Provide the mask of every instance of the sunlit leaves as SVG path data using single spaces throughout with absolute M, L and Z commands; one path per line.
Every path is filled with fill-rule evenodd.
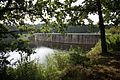
M 45 24 L 45 25 L 41 27 L 41 31 L 47 33 L 51 32 L 51 30 L 52 30 L 48 24 Z
M 120 17 L 120 3 L 119 5 L 120 1 L 120 0 L 101 0 L 101 2 L 103 6 L 103 12 L 105 16 L 104 17 L 105 22 L 109 24 L 114 24 L 112 25 L 118 26 L 120 21 L 119 22 L 120 18 L 119 15 Z
M 19 5 L 24 3 L 25 0 L 15 0 L 17 4 L 18 2 Z
M 5 25 L 0 24 L 0 32 L 4 32 L 8 31 L 8 27 L 4 26 Z
M 29 34 L 30 33 L 35 33 L 37 31 L 35 27 L 31 25 L 20 25 L 22 26 L 17 26 L 18 30 L 22 33 L 28 34 L 27 33 Z

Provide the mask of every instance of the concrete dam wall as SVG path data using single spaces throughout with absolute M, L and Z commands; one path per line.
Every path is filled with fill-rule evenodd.
M 64 48 L 66 45 L 70 45 L 68 46 L 73 45 L 78 45 L 84 48 L 85 50 L 90 49 L 92 48 L 90 47 L 92 47 L 98 42 L 100 35 L 97 33 L 67 33 L 63 34 L 57 33 L 35 33 L 32 39 L 35 39 L 33 40 L 36 45 L 43 45 L 41 44 L 48 45 L 48 43 L 50 47 L 54 45 L 57 45 L 58 47 L 58 44 L 64 45 Z

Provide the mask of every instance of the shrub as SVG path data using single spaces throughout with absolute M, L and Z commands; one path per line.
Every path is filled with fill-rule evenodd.
M 48 65 L 52 65 L 56 66 L 59 70 L 61 70 L 67 66 L 69 66 L 69 59 L 70 57 L 67 51 L 56 51 L 56 53 L 48 57 Z
M 120 32 L 120 26 L 116 27 L 111 27 L 110 29 L 106 29 L 106 33 L 117 34 L 119 34 Z
M 108 36 L 107 39 L 107 45 L 109 50 L 112 51 L 119 51 L 120 49 L 120 34 L 113 34 L 115 35 Z
M 89 65 L 90 61 L 88 57 L 87 59 L 85 52 L 79 48 L 74 49 L 72 48 L 68 51 L 58 51 L 54 54 L 52 54 L 48 56 L 47 57 L 47 64 L 43 64 L 35 63 L 34 61 L 28 62 L 30 61 L 21 62 L 21 64 L 20 64 L 15 68 L 9 68 L 7 72 L 8 72 L 10 79 L 11 80 L 71 80 L 76 79 L 74 80 L 85 78 L 84 74 L 85 76 L 86 74 L 86 69 L 85 71 L 83 70 L 87 68 L 75 67 L 76 65 L 80 65 L 81 67 L 81 65 L 88 67 L 85 65 Z M 71 77 L 69 76 L 67 74 L 71 75 Z M 69 78 L 73 77 L 74 78 L 70 79 Z M 71 68 L 72 67 L 74 68 Z
M 108 35 L 106 38 L 107 45 L 108 51 L 119 51 L 120 49 L 120 34 L 115 34 L 111 35 Z M 93 57 L 98 56 L 101 52 L 101 42 L 99 40 L 98 43 L 94 46 L 96 47 L 94 47 L 87 53 L 87 57 Z
M 98 56 L 101 52 L 101 43 L 102 42 L 98 41 L 95 46 L 96 47 L 91 48 L 91 50 L 86 54 L 88 58 L 89 57 L 93 57 Z
M 16 71 L 16 79 L 19 80 L 36 80 L 37 67 L 35 63 L 33 62 L 26 62 L 24 63 L 20 64 L 22 65 L 17 66 Z
M 10 78 L 7 80 L 59 80 L 59 76 L 64 69 L 69 66 L 69 54 L 65 52 L 57 51 L 59 52 L 57 52 L 54 54 L 48 56 L 47 59 L 47 64 L 42 64 L 36 63 L 33 61 L 29 62 L 31 61 L 24 61 L 24 60 L 18 64 L 16 68 L 10 67 L 7 69 L 7 78 Z
M 69 52 L 70 57 L 70 61 L 71 65 L 78 65 L 76 64 L 86 65 L 86 62 L 90 60 L 86 57 L 86 52 L 84 51 L 79 47 L 77 48 L 73 48 L 75 49 L 71 48 Z
M 6 72 L 7 70 L 7 76 L 6 80 L 16 80 L 16 73 L 15 68 L 9 67 L 8 66 Z
M 69 66 L 69 54 L 65 52 L 61 51 L 57 51 L 56 53 L 48 56 L 47 59 L 47 64 L 44 68 L 44 74 L 47 79 L 44 80 L 58 80 L 58 76 L 62 71 L 63 70 L 67 67 Z

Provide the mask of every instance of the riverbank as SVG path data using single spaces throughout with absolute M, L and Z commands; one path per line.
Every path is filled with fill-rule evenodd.
M 93 61 L 92 65 L 83 65 L 79 64 L 64 71 L 65 73 L 65 75 L 62 75 L 62 80 L 82 80 L 80 79 L 85 80 L 120 80 L 120 75 L 119 77 L 120 73 L 120 60 L 119 55 L 120 57 L 120 52 L 113 52 L 105 56 L 100 55 L 96 57 L 92 58 L 92 63 Z

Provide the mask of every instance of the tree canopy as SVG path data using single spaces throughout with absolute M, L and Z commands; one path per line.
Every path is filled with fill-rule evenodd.
M 31 1 L 19 0 L 21 1 L 17 0 L 0 0 L 0 78 L 3 80 L 5 79 L 6 73 L 6 67 L 9 63 L 10 65 L 10 61 L 7 60 L 7 59 L 9 56 L 9 52 L 16 51 L 18 51 L 21 56 L 23 52 L 27 53 L 27 57 L 28 56 L 33 53 L 32 48 L 31 50 L 29 46 L 28 45 L 28 41 L 24 40 L 20 37 L 20 34 L 16 26 L 21 24 L 22 23 L 24 18 L 27 13 L 27 9 L 31 7 L 28 6 L 31 6 Z
M 96 1 L 98 0 L 83 0 L 83 2 L 81 4 L 77 5 L 73 5 L 74 3 L 78 1 L 78 0 L 44 0 L 37 0 L 36 4 L 34 0 L 0 0 L 0 6 L 1 4 L 0 11 L 0 20 L 4 20 L 4 22 L 13 22 L 17 24 L 18 24 L 18 21 L 21 24 L 23 24 L 25 18 L 28 16 L 27 19 L 28 17 L 31 21 L 35 21 L 37 19 L 35 18 L 40 18 L 41 22 L 46 22 L 46 23 L 50 22 L 54 22 L 58 23 L 62 26 L 65 26 L 61 24 L 66 22 L 72 24 L 82 24 L 84 23 L 84 19 L 86 19 L 90 22 L 88 23 L 92 23 L 92 19 L 91 21 L 88 17 L 88 14 L 97 14 L 97 6 Z M 119 18 L 120 12 L 119 8 L 120 8 L 119 2 L 120 2 L 119 0 L 100 0 L 102 7 L 102 11 L 104 15 L 104 19 L 105 23 L 113 23 L 111 24 L 119 25 Z
M 99 24 L 102 23 L 101 28 L 100 26 L 100 31 L 103 31 L 101 35 L 104 37 L 100 39 L 103 39 L 103 43 L 105 40 L 105 36 L 104 27 L 105 29 L 104 23 L 107 24 L 111 24 L 117 26 L 119 26 L 120 24 L 120 0 L 99 0 L 83 0 L 83 2 L 81 4 L 77 5 L 72 5 L 74 4 L 78 1 L 76 0 L 62 0 L 64 1 L 58 0 L 37 0 L 37 2 L 36 2 L 33 0 L 0 0 L 0 20 L 2 24 L 9 26 L 12 28 L 18 25 L 23 25 L 25 19 L 29 19 L 33 22 L 37 20 L 35 19 L 39 19 L 41 23 L 42 22 L 45 22 L 46 24 L 43 29 L 44 29 L 43 31 L 49 30 L 48 29 L 50 24 L 58 30 L 58 32 L 63 32 L 66 30 L 67 26 L 67 24 L 84 24 L 84 20 L 87 19 L 90 25 L 91 24 L 94 22 L 88 17 L 90 13 L 91 14 L 96 14 L 101 15 L 101 17 L 99 23 Z M 101 18 L 102 18 L 104 19 L 101 20 Z M 100 7 L 99 5 L 100 3 Z M 102 14 L 99 14 L 100 13 Z

